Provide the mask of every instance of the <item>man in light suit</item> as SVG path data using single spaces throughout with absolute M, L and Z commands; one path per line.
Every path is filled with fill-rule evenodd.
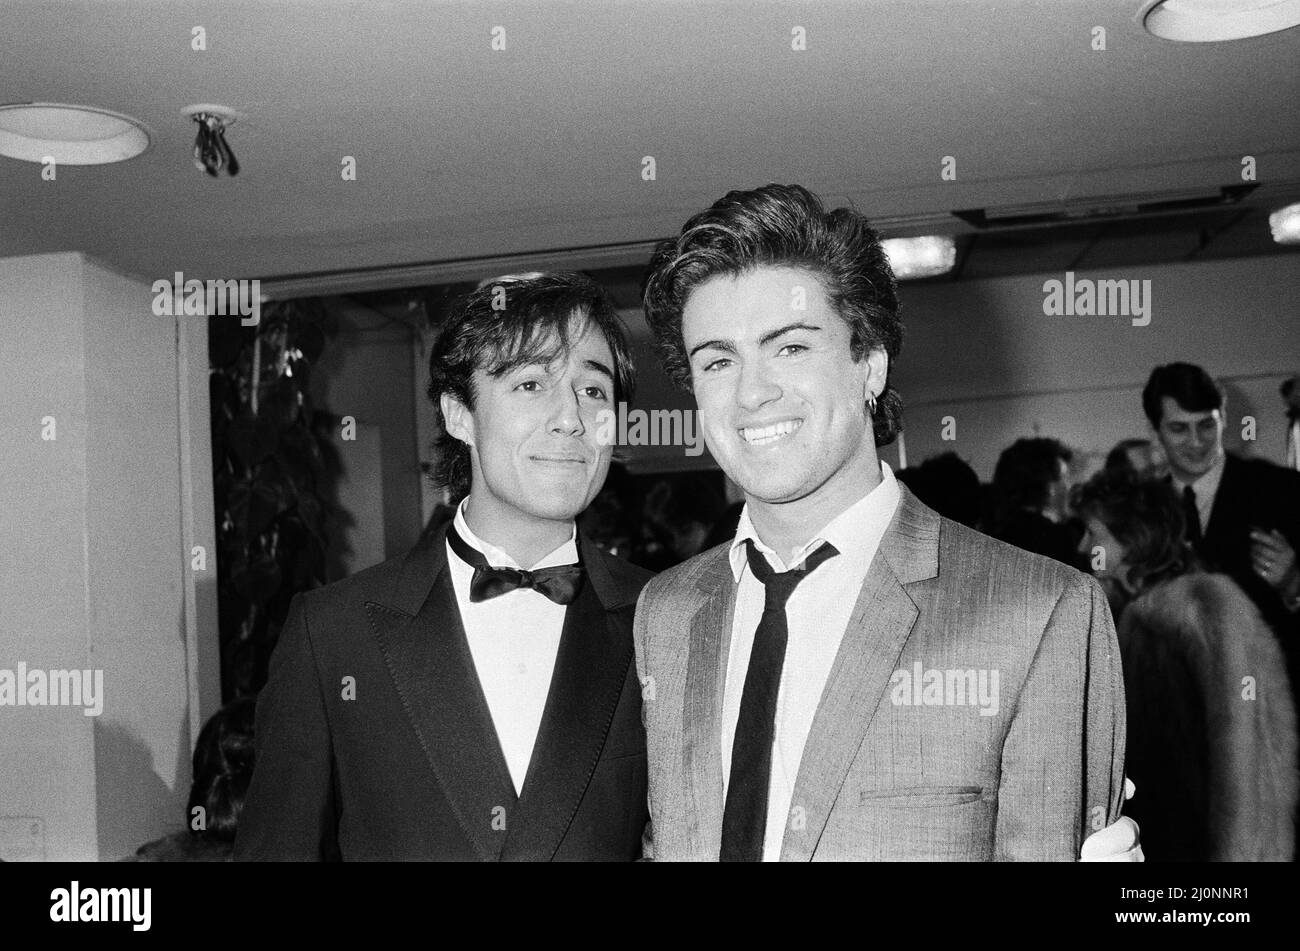
M 731 192 L 657 249 L 645 285 L 645 310 L 670 376 L 694 393 L 709 450 L 747 499 L 735 539 L 652 579 L 637 604 L 635 641 L 648 741 L 650 821 L 644 852 L 656 860 L 1076 859 L 1087 835 L 1121 819 L 1125 702 L 1113 625 L 1102 589 L 1090 578 L 1057 562 L 1014 549 L 937 515 L 901 486 L 876 452 L 899 431 L 901 402 L 888 377 L 902 341 L 895 282 L 880 241 L 861 216 L 845 208 L 827 213 L 813 195 L 799 187 L 770 185 L 751 192 Z
M 613 447 L 597 440 L 598 414 L 629 398 L 635 374 L 623 333 L 609 297 L 583 276 L 556 274 L 487 283 L 452 311 L 430 356 L 430 392 L 446 434 L 440 441 L 439 477 L 465 498 L 453 516 L 406 555 L 295 599 L 256 709 L 256 766 L 236 839 L 236 859 L 631 860 L 638 857 L 646 816 L 645 749 L 631 639 L 633 606 L 649 573 L 605 554 L 576 532 L 574 521 L 605 481 Z

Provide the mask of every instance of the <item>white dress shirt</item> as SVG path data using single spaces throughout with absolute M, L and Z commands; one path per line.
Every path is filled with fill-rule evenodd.
M 835 518 L 795 553 L 791 568 L 800 565 L 808 554 L 827 541 L 840 553 L 826 561 L 800 583 L 786 604 L 788 640 L 778 696 L 763 861 L 778 861 L 804 746 L 844 633 L 872 560 L 901 500 L 899 487 L 889 466 L 882 462 L 882 480 L 871 492 Z M 729 781 L 733 745 L 754 636 L 765 605 L 764 587 L 748 568 L 746 540 L 751 539 L 776 571 L 788 570 L 779 555 L 759 539 L 744 507 L 730 552 L 730 564 L 738 585 L 724 691 L 721 736 L 724 795 Z
M 501 748 L 517 794 L 522 790 L 546 704 L 567 608 L 526 587 L 478 603 L 470 602 L 470 583 L 474 571 L 447 546 L 448 565 L 468 645 Z M 491 566 L 521 568 L 506 552 L 478 538 L 466 525 L 463 501 L 455 513 L 453 525 L 465 543 L 481 552 Z M 571 538 L 531 568 L 541 568 L 578 562 L 575 527 Z
M 1221 452 L 1218 460 L 1209 470 L 1191 483 L 1186 483 L 1174 477 L 1173 481 L 1178 497 L 1181 502 L 1185 487 L 1190 484 L 1194 491 L 1202 538 L 1208 528 L 1210 518 L 1224 470 L 1225 456 Z

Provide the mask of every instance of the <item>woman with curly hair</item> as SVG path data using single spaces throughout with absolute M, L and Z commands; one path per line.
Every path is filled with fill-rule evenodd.
M 1126 810 L 1141 826 L 1145 856 L 1152 861 L 1288 861 L 1294 857 L 1294 817 L 1298 789 L 1296 716 L 1283 656 L 1276 637 L 1250 599 L 1228 576 L 1202 572 L 1186 542 L 1182 506 L 1166 482 L 1103 471 L 1073 491 L 1072 505 L 1089 529 L 1080 546 L 1110 597 L 1122 655 L 1128 715 L 1127 774 L 1137 785 L 1137 794 Z

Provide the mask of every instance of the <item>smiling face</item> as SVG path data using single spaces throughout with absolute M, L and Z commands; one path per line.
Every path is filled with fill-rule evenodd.
M 474 375 L 475 406 L 471 411 L 447 393 L 441 397 L 448 433 L 470 446 L 472 479 L 469 505 L 476 525 L 492 526 L 498 536 L 534 528 L 543 523 L 569 523 L 590 504 L 606 478 L 613 448 L 597 441 L 597 413 L 613 409 L 615 360 L 602 333 L 588 323 L 573 326 L 569 352 L 561 351 L 549 365 L 530 364 L 493 376 L 479 368 Z
M 743 489 L 751 508 L 797 504 L 814 531 L 859 499 L 879 482 L 880 472 L 866 400 L 884 390 L 888 359 L 883 350 L 874 350 L 860 363 L 851 359 L 849 327 L 828 301 L 817 275 L 797 267 L 760 267 L 735 276 L 714 277 L 693 290 L 683 310 L 682 332 L 706 443 L 725 473 Z
M 1162 397 L 1162 412 L 1156 434 L 1167 458 L 1169 468 L 1174 476 L 1183 482 L 1191 482 L 1208 472 L 1223 455 L 1222 437 L 1224 425 L 1221 409 L 1193 412 L 1184 409 L 1171 397 Z

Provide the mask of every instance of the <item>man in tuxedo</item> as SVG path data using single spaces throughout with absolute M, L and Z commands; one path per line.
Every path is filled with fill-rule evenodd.
M 1186 363 L 1174 363 L 1154 368 L 1142 395 L 1143 409 L 1167 457 L 1171 483 L 1183 502 L 1188 538 L 1207 568 L 1229 574 L 1245 591 L 1284 640 L 1284 647 L 1295 654 L 1292 634 L 1300 634 L 1300 574 L 1296 553 L 1300 546 L 1300 473 L 1260 460 L 1249 460 L 1223 450 L 1226 405 L 1223 390 L 1202 367 Z
M 1122 822 L 1124 699 L 1113 625 L 1102 590 L 1091 578 L 1052 560 L 1015 549 L 941 517 L 901 486 L 877 453 L 900 429 L 901 400 L 888 378 L 902 340 L 895 281 L 880 241 L 862 216 L 846 208 L 829 212 L 802 187 L 769 185 L 754 191 L 729 193 L 657 249 L 645 282 L 644 305 L 670 376 L 694 393 L 710 453 L 746 496 L 736 538 L 652 579 L 640 596 L 634 633 L 647 729 L 651 826 L 644 845 L 647 857 L 675 860 L 1076 859 L 1088 833 Z
M 650 574 L 605 554 L 576 532 L 574 519 L 596 495 L 606 476 L 613 447 L 597 440 L 597 414 L 630 397 L 635 374 L 620 322 L 605 292 L 579 274 L 552 274 L 487 282 L 452 310 L 431 353 L 429 391 L 444 430 L 439 447 L 438 476 L 456 494 L 468 493 L 451 518 L 410 553 L 296 598 L 271 662 L 269 680 L 257 703 L 256 766 L 237 834 L 236 859 L 631 860 L 638 857 L 646 816 L 646 760 L 631 636 L 635 600 Z

